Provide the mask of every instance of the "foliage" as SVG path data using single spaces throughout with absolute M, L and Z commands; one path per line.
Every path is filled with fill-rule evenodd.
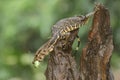
M 35 51 L 44 43 L 48 40 L 51 34 L 51 26 L 59 20 L 63 18 L 78 15 L 84 14 L 93 10 L 95 0 L 88 0 L 90 1 L 82 0 L 34 0 L 0 0 L 0 80 L 45 80 L 44 74 L 43 74 L 46 68 L 46 61 L 42 63 L 42 64 L 39 69 L 34 69 L 31 62 L 32 62 L 33 56 Z M 115 56 L 117 53 L 117 57 L 112 57 L 112 61 L 113 67 L 117 65 L 118 64 L 117 59 L 114 60 L 114 58 L 118 58 L 120 57 L 119 51 L 120 53 L 120 35 L 119 37 L 120 31 L 120 27 L 119 29 L 120 23 L 120 19 L 119 21 L 120 15 L 120 9 L 119 11 L 120 4 L 119 6 L 120 1 L 118 0 L 114 1 L 110 0 L 101 0 L 102 3 L 110 10 L 111 16 L 111 25 L 113 29 L 115 49 L 114 50 Z M 87 39 L 86 35 L 89 33 L 87 33 L 90 28 L 91 27 L 86 27 L 91 25 L 90 21 L 87 25 L 81 28 L 79 34 L 81 38 L 81 49 L 85 44 Z M 76 42 L 73 46 L 73 50 L 75 48 Z

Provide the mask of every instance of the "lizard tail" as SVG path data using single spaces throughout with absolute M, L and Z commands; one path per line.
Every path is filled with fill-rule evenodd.
M 35 54 L 34 60 L 33 61 L 33 65 L 35 61 L 39 61 L 39 62 L 43 60 L 45 56 L 49 54 L 49 53 L 53 51 L 54 46 L 56 43 L 58 39 L 57 37 L 53 36 L 51 39 L 38 49 L 36 53 Z

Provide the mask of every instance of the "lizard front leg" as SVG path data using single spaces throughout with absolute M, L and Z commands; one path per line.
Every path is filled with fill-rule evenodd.
M 62 49 L 65 50 L 67 49 L 67 41 L 70 41 L 68 40 L 70 36 L 70 32 L 68 32 L 66 33 L 62 35 L 61 34 L 62 45 Z

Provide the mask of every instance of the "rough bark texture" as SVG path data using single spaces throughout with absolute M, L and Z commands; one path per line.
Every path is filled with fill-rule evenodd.
M 97 5 L 98 10 L 99 9 L 95 14 L 93 20 L 92 28 L 88 36 L 88 40 L 89 40 L 87 45 L 86 46 L 83 50 L 81 57 L 80 64 L 80 70 L 81 76 L 80 76 L 82 80 L 113 80 L 113 78 L 112 74 L 110 70 L 110 59 L 112 54 L 113 48 L 113 39 L 111 30 L 110 25 L 110 16 L 108 10 L 101 5 Z
M 78 70 L 79 71 L 78 69 L 77 71 L 75 59 L 71 56 L 72 50 L 72 46 L 73 42 L 76 37 L 77 33 L 78 35 L 78 30 L 76 30 L 70 33 L 71 35 L 66 39 L 68 40 L 64 39 L 59 40 L 55 46 L 54 50 L 50 56 L 49 63 L 48 61 L 48 66 L 46 72 L 46 80 L 78 80 L 79 76 Z
M 49 63 L 48 61 L 48 66 L 46 72 L 46 79 L 49 80 L 113 80 L 113 78 L 112 74 L 110 70 L 110 59 L 112 54 L 113 48 L 113 41 L 112 34 L 110 26 L 110 16 L 108 10 L 103 7 L 105 6 L 99 5 L 95 6 L 100 9 L 95 13 L 93 20 L 92 28 L 91 29 L 88 36 L 88 43 L 84 49 L 83 47 L 83 51 L 82 54 L 80 58 L 80 73 L 79 71 L 76 67 L 76 63 L 74 58 L 71 56 L 72 50 L 72 45 L 75 38 L 78 33 L 78 30 L 71 32 L 71 34 L 67 39 L 63 39 L 59 40 L 55 46 L 54 50 L 50 56 Z

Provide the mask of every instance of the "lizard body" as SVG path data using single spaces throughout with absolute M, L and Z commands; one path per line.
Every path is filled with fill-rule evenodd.
M 46 55 L 47 55 L 52 51 L 53 51 L 54 46 L 59 39 L 60 39 L 65 35 L 70 32 L 74 30 L 79 29 L 79 27 L 80 27 L 86 23 L 89 17 L 95 13 L 96 12 L 92 12 L 84 16 L 77 16 L 63 19 L 57 22 L 52 28 L 52 35 L 51 39 L 47 42 L 41 47 L 38 49 L 35 55 L 33 62 L 34 65 L 36 60 L 37 62 L 37 63 L 43 60 Z

